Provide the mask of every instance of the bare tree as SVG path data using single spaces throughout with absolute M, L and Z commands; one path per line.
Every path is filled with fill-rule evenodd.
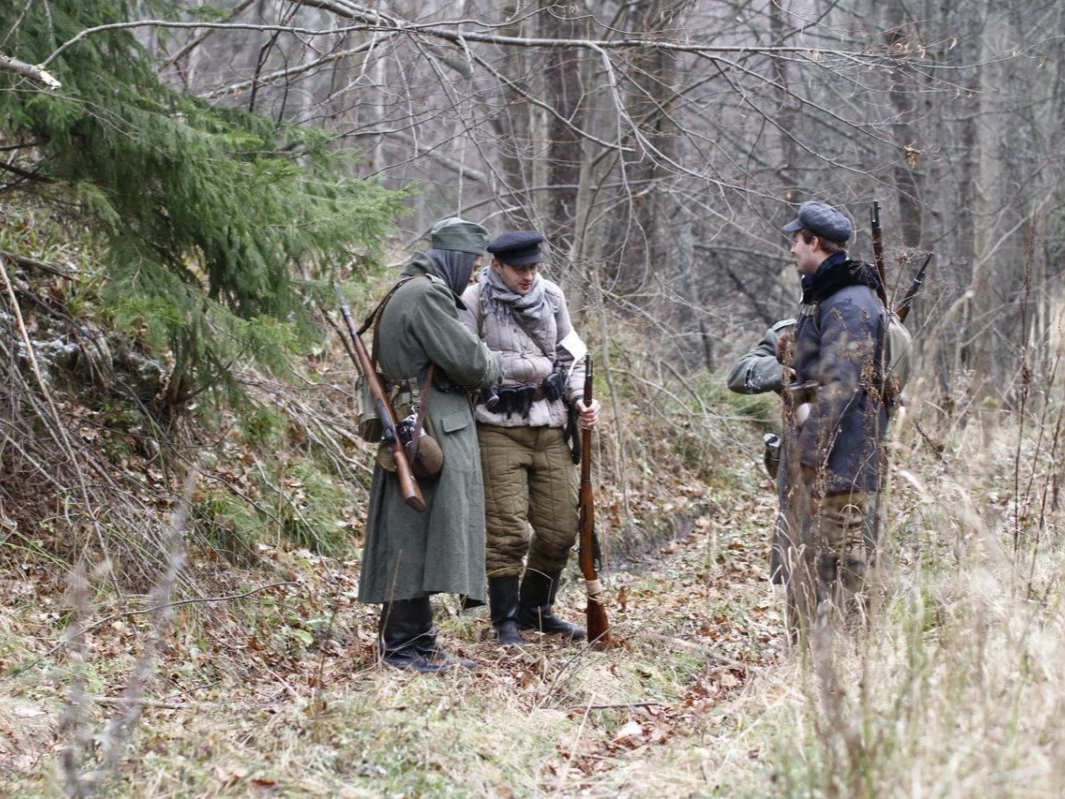
M 254 107 L 289 122 L 319 125 L 366 154 L 359 172 L 398 186 L 418 181 L 419 197 L 408 223 L 412 242 L 445 212 L 484 218 L 492 228 L 536 226 L 546 232 L 552 246 L 551 273 L 576 294 L 653 325 L 649 345 L 684 369 L 713 366 L 713 343 L 739 325 L 761 325 L 791 312 L 797 288 L 778 229 L 796 202 L 816 196 L 845 206 L 861 228 L 852 254 L 869 257 L 865 209 L 874 198 L 884 202 L 892 286 L 906 282 L 916 252 L 939 252 L 932 288 L 913 312 L 946 390 L 955 374 L 976 369 L 988 390 L 1008 395 L 1012 352 L 1047 335 L 1048 304 L 1020 325 L 1022 274 L 1030 271 L 1036 293 L 1061 281 L 1062 155 L 1054 141 L 1065 117 L 1063 39 L 1044 32 L 1061 30 L 1063 11 L 1053 0 L 1022 0 L 999 10 L 983 0 L 802 2 L 753 4 L 674 0 L 585 2 L 383 2 L 370 6 L 348 0 L 293 0 L 276 4 L 233 2 L 222 22 L 199 22 L 191 2 L 187 22 L 130 21 L 143 27 L 184 25 L 159 55 L 176 80 L 212 102 Z

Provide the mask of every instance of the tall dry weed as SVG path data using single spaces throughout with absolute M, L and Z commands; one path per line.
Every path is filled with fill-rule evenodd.
M 824 630 L 811 637 L 805 663 L 794 666 L 803 673 L 801 697 L 790 694 L 791 716 L 780 704 L 765 711 L 778 714 L 776 778 L 785 795 L 839 797 L 945 796 L 1065 796 L 1065 733 L 1060 721 L 1065 702 L 1065 618 L 1062 613 L 1065 546 L 1061 514 L 1049 502 L 1059 473 L 1061 408 L 1050 401 L 1050 414 L 1043 402 L 1026 425 L 998 425 L 1005 414 L 976 412 L 948 433 L 945 454 L 933 459 L 912 430 L 895 461 L 909 466 L 896 471 L 889 540 L 883 543 L 889 555 L 882 607 L 867 633 L 849 636 Z

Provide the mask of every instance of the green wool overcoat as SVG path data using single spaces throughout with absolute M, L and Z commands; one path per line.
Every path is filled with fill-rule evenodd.
M 386 380 L 395 381 L 423 375 L 430 363 L 435 364 L 435 385 L 428 399 L 429 426 L 444 453 L 444 466 L 438 477 L 418 480 L 427 507 L 421 513 L 410 509 L 403 501 L 396 476 L 377 465 L 373 475 L 358 598 L 370 604 L 415 598 L 443 592 L 463 594 L 479 600 L 484 600 L 485 571 L 484 496 L 477 435 L 467 391 L 497 384 L 501 375 L 500 362 L 459 319 L 459 299 L 436 273 L 431 261 L 420 252 L 413 257 L 402 274 L 415 277 L 396 291 L 379 317 L 378 366 Z M 441 380 L 454 386 L 448 392 L 438 389 Z

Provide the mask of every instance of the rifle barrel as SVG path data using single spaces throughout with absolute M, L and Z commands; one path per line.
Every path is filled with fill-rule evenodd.
M 877 290 L 877 294 L 885 308 L 889 308 L 886 292 L 886 277 L 883 247 L 883 236 L 880 217 L 880 204 L 875 200 L 870 208 L 870 220 L 875 264 L 880 281 L 880 285 Z

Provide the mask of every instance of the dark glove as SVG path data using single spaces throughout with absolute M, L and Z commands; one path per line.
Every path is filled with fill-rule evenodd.
M 565 367 L 556 365 L 548 376 L 542 381 L 541 388 L 545 398 L 549 401 L 553 402 L 563 398 L 566 385 L 566 372 Z

